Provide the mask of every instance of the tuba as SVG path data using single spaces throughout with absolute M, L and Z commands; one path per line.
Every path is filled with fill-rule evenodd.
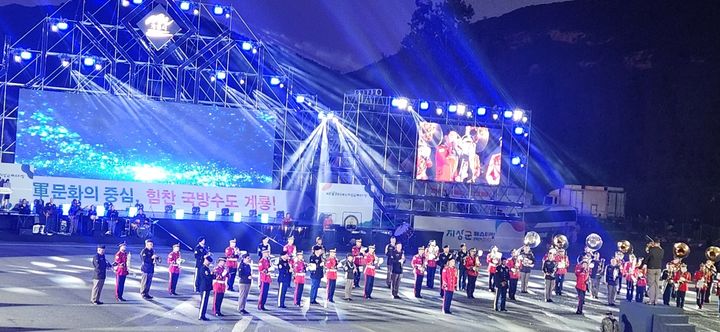
M 720 247 L 715 246 L 711 246 L 707 248 L 705 252 L 705 256 L 708 260 L 713 262 L 713 264 L 717 261 L 720 256 Z
M 523 244 L 531 248 L 535 248 L 541 243 L 541 239 L 540 235 L 536 232 L 532 231 L 530 231 L 526 233 L 526 234 L 523 241 Z
M 633 249 L 632 244 L 627 240 L 624 240 L 617 242 L 617 247 L 618 251 L 623 253 L 624 254 L 632 253 Z
M 673 254 L 675 259 L 681 260 L 688 256 L 690 252 L 690 248 L 686 243 L 682 242 L 678 242 L 673 245 Z
M 567 249 L 567 248 L 569 244 L 568 240 L 566 236 L 562 234 L 558 234 L 553 237 L 552 242 L 554 247 L 558 249 Z
M 594 233 L 592 233 L 586 237 L 585 244 L 588 249 L 592 252 L 598 251 L 601 248 L 603 244 L 603 240 L 598 234 Z

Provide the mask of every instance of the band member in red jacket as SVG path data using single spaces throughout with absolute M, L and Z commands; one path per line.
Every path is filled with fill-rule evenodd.
M 699 269 L 694 273 L 693 280 L 696 286 L 696 302 L 698 306 L 698 309 L 702 309 L 704 302 L 705 294 L 708 290 L 708 285 L 706 281 L 705 272 L 705 264 L 701 262 Z
M 636 284 L 635 301 L 639 303 L 643 303 L 647 284 L 647 266 L 641 266 L 635 270 L 636 276 Z
M 555 291 L 556 295 L 560 296 L 562 295 L 563 287 L 564 282 L 567 271 L 570 266 L 569 259 L 564 249 L 559 249 L 555 255 L 555 259 L 557 270 L 555 276 Z
M 418 247 L 418 252 L 412 259 L 411 265 L 414 271 L 415 279 L 414 294 L 416 298 L 422 298 L 421 293 L 422 284 L 425 272 L 425 247 L 423 246 Z
M 226 266 L 228 270 L 227 289 L 230 291 L 235 291 L 234 286 L 235 278 L 237 273 L 238 265 L 239 254 L 239 250 L 236 246 L 236 239 L 232 239 L 229 241 L 229 245 L 225 250 Z
M 283 247 L 283 251 L 287 253 L 290 258 L 294 257 L 296 253 L 296 246 L 294 243 L 294 236 L 290 235 L 287 240 L 287 244 Z
M 674 284 L 676 285 L 676 306 L 680 308 L 684 308 L 685 296 L 688 289 L 688 284 L 692 281 L 692 277 L 685 264 L 682 264 L 680 270 L 675 273 L 672 279 Z
M 126 278 L 129 273 L 129 255 L 126 251 L 126 242 L 119 243 L 119 249 L 115 256 L 114 260 L 114 264 L 116 271 L 116 287 L 115 289 L 116 301 L 127 301 L 123 298 L 124 286 Z
M 437 268 L 437 260 L 439 253 L 439 248 L 436 244 L 435 240 L 431 240 L 425 250 L 425 258 L 427 270 L 426 279 L 426 285 L 429 289 L 433 289 L 434 287 L 435 276 Z
M 364 272 L 365 276 L 365 280 L 364 297 L 367 299 L 372 299 L 371 295 L 373 290 L 376 269 L 379 264 L 379 260 L 375 254 L 375 246 L 371 244 L 368 248 L 368 253 L 364 257 L 364 261 L 365 267 Z
M 168 268 L 170 278 L 170 282 L 168 284 L 168 291 L 170 295 L 179 295 L 176 293 L 176 289 L 181 269 L 181 265 L 185 260 L 181 258 L 180 249 L 180 243 L 173 245 L 172 252 L 169 253 L 167 258 Z
M 446 314 L 452 314 L 451 310 L 451 304 L 454 292 L 456 290 L 458 283 L 458 274 L 457 269 L 455 266 L 455 258 L 451 256 L 442 272 L 441 277 L 441 287 L 444 291 L 442 311 Z
M 224 316 L 221 312 L 222 302 L 223 301 L 226 288 L 226 285 L 229 272 L 226 266 L 226 259 L 222 257 L 218 259 L 217 266 L 213 270 L 214 275 L 213 286 L 214 297 L 213 300 L 213 314 L 216 316 Z
M 355 268 L 353 282 L 355 287 L 359 287 L 360 279 L 364 263 L 362 248 L 362 239 L 355 239 L 355 245 L 351 249 L 352 256 L 354 257 Z
M 266 311 L 265 304 L 267 300 L 269 288 L 272 281 L 270 274 L 270 269 L 271 265 L 269 257 L 270 253 L 270 249 L 266 249 L 262 251 L 262 257 L 258 263 L 259 278 L 260 284 L 260 292 L 258 302 L 258 310 Z
M 306 266 L 303 257 L 303 251 L 297 251 L 295 257 L 293 267 L 293 277 L 295 285 L 294 302 L 295 306 L 301 306 L 301 302 L 303 294 L 305 281 Z
M 496 267 L 500 264 L 500 260 L 502 256 L 502 254 L 499 250 L 497 246 L 493 246 L 489 252 L 486 257 L 486 261 L 488 264 L 488 271 L 489 277 L 488 282 L 490 292 L 495 292 L 495 279 Z
M 519 249 L 516 249 L 511 252 L 511 257 L 506 261 L 506 265 L 509 270 L 510 280 L 509 278 L 508 298 L 511 300 L 516 300 L 515 297 L 520 276 L 520 268 L 519 253 Z
M 334 303 L 334 292 L 336 287 L 337 277 L 337 270 L 338 262 L 336 256 L 336 249 L 334 248 L 329 250 L 329 256 L 325 262 L 326 273 L 327 285 L 327 296 L 325 305 L 327 305 L 327 302 Z
M 576 313 L 582 315 L 585 300 L 585 296 L 588 288 L 589 274 L 589 269 L 587 261 L 582 261 L 580 264 L 576 265 L 575 271 L 576 279 L 576 288 L 578 297 L 578 301 Z
M 462 264 L 466 270 L 467 274 L 468 282 L 466 288 L 467 297 L 474 300 L 474 292 L 476 285 L 477 278 L 479 274 L 481 263 L 479 258 L 477 254 L 477 248 L 471 248 L 468 256 L 466 256 Z

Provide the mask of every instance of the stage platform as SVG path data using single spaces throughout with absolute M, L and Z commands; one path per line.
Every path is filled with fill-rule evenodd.
M 155 298 L 150 301 L 141 300 L 138 290 L 140 277 L 136 270 L 128 279 L 126 285 L 125 303 L 114 303 L 114 280 L 112 272 L 106 282 L 102 297 L 105 305 L 96 306 L 89 303 L 92 272 L 91 258 L 96 247 L 85 243 L 34 243 L 2 242 L 0 246 L 0 318 L 0 330 L 27 331 L 48 330 L 163 331 L 388 331 L 401 329 L 407 331 L 596 331 L 603 316 L 608 310 L 618 314 L 618 308 L 606 307 L 602 293 L 600 300 L 589 299 L 584 316 L 574 314 L 576 301 L 573 280 L 566 281 L 566 292 L 553 303 L 542 302 L 542 276 L 537 272 L 531 277 L 530 294 L 518 294 L 517 301 L 508 301 L 507 312 L 498 313 L 492 310 L 492 294 L 487 289 L 487 274 L 483 272 L 479 280 L 474 300 L 468 300 L 463 292 L 456 292 L 452 315 L 441 315 L 438 290 L 423 289 L 423 299 L 413 298 L 411 274 L 408 268 L 403 276 L 399 300 L 394 300 L 385 286 L 385 266 L 379 271 L 372 300 L 362 300 L 359 289 L 353 290 L 354 302 L 344 302 L 341 294 L 345 280 L 341 276 L 336 293 L 336 303 L 327 305 L 308 305 L 309 284 L 301 307 L 277 308 L 277 283 L 272 284 L 267 307 L 271 311 L 261 312 L 256 309 L 258 288 L 252 286 L 248 304 L 249 315 L 242 316 L 237 311 L 237 293 L 229 292 L 223 305 L 224 317 L 210 316 L 211 322 L 197 321 L 198 295 L 191 293 L 193 279 L 191 251 L 182 251 L 187 261 L 178 286 L 179 297 L 167 295 L 167 270 L 163 265 L 156 271 L 151 293 Z M 696 310 L 692 301 L 695 293 L 689 293 L 685 311 L 699 331 L 716 331 L 718 315 L 717 297 L 702 310 Z M 132 266 L 138 267 L 140 246 L 132 245 L 128 248 L 132 255 Z M 157 251 L 162 257 L 170 251 L 168 247 L 158 246 Z M 325 297 L 324 281 L 318 296 Z M 115 250 L 110 246 L 108 256 Z

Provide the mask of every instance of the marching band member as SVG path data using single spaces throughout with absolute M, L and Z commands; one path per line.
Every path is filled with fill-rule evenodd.
M 481 264 L 476 248 L 472 248 L 468 256 L 466 256 L 462 265 L 467 270 L 467 274 L 468 280 L 466 289 L 467 297 L 474 300 L 474 291 L 476 286 L 476 282 L 478 277 Z
M 450 255 L 448 262 L 449 266 L 442 271 L 441 276 L 441 286 L 440 288 L 444 290 L 443 295 L 443 304 L 442 309 L 443 313 L 448 314 L 452 314 L 451 310 L 450 312 L 453 295 L 458 283 L 457 279 L 458 279 L 457 269 L 455 267 L 455 259 Z
M 196 261 L 195 264 L 194 287 L 194 292 L 199 292 L 199 285 L 200 281 L 199 276 L 201 275 L 200 271 L 204 265 L 204 259 L 209 253 L 208 249 L 205 245 L 205 237 L 202 236 L 197 239 L 198 243 L 194 251 L 194 256 Z
M 704 303 L 705 293 L 708 292 L 708 289 L 705 276 L 705 264 L 701 262 L 699 269 L 694 273 L 693 280 L 696 284 L 696 302 L 698 306 L 698 309 L 702 309 Z
M 619 295 L 621 291 L 622 285 L 623 275 L 622 271 L 625 265 L 625 255 L 622 251 L 618 251 L 615 253 L 615 257 L 617 264 L 618 268 L 620 272 L 617 277 L 616 284 L 616 289 L 617 295 Z
M 263 257 L 263 252 L 267 250 L 269 253 L 271 249 L 269 244 L 270 238 L 267 236 L 262 236 L 261 241 L 258 245 L 257 249 L 258 257 L 261 258 Z
M 428 246 L 425 250 L 425 258 L 427 269 L 427 273 L 426 278 L 427 276 L 426 286 L 430 289 L 434 289 L 434 283 L 437 266 L 437 260 L 439 248 L 436 244 L 435 240 L 430 240 Z
M 517 290 L 518 281 L 520 277 L 519 266 L 520 265 L 519 258 L 519 249 L 511 250 L 511 257 L 506 261 L 506 265 L 509 269 L 509 281 L 508 296 L 510 300 L 516 300 L 515 297 Z
M 688 283 L 692 281 L 692 277 L 685 264 L 680 265 L 680 271 L 676 272 L 673 277 L 673 283 L 677 285 L 676 298 L 676 306 L 680 308 L 684 308 L 685 296 L 688 289 Z
M 555 282 L 555 291 L 556 295 L 560 296 L 562 295 L 563 287 L 564 282 L 566 273 L 569 266 L 569 259 L 564 249 L 559 249 L 558 254 L 554 257 L 557 265 L 556 277 Z
M 320 304 L 316 301 L 317 299 L 317 295 L 321 281 L 324 275 L 323 259 L 323 248 L 320 246 L 313 246 L 313 256 L 312 254 L 309 260 L 308 269 L 310 271 L 311 281 L 310 300 L 310 304 Z
M 296 247 L 294 243 L 294 236 L 290 235 L 287 239 L 287 244 L 283 247 L 283 251 L 287 253 L 287 255 L 291 258 L 295 256 L 297 248 Z
M 468 255 L 466 243 L 461 243 L 459 252 L 458 250 L 456 259 L 459 264 L 459 290 L 465 290 L 467 282 L 467 271 L 464 265 L 465 259 Z
M 629 261 L 625 262 L 622 268 L 622 272 L 624 277 L 626 281 L 626 301 L 632 302 L 634 298 L 634 292 L 636 275 L 637 257 L 633 254 L 629 254 Z
M 675 288 L 676 286 L 673 281 L 673 278 L 676 272 L 680 270 L 680 260 L 672 260 L 666 264 L 666 270 L 662 273 L 661 279 L 665 280 L 665 283 L 663 291 L 663 305 L 670 305 L 670 301 L 672 296 L 675 292 Z
M 544 275 L 545 283 L 545 302 L 553 302 L 552 298 L 552 294 L 553 284 L 555 280 L 555 275 L 557 267 L 555 261 L 555 252 L 552 248 L 547 254 L 542 266 L 542 270 Z
M 318 246 L 321 248 L 322 252 L 323 256 L 324 255 L 326 250 L 323 244 L 323 240 L 321 236 L 317 236 L 315 240 L 315 245 L 312 247 Z
M 444 245 L 443 248 L 443 252 L 441 252 L 438 256 L 438 258 L 437 263 L 440 270 L 441 276 L 443 270 L 446 266 L 450 258 L 454 256 L 452 254 L 450 251 L 449 245 Z M 440 291 L 440 296 L 442 297 L 444 293 L 444 290 L 441 286 Z
M 720 279 L 719 275 L 716 274 L 715 287 L 715 294 L 718 298 L 718 310 L 720 313 Z
M 168 284 L 168 291 L 170 295 L 179 295 L 176 293 L 176 289 L 179 278 L 181 268 L 181 264 L 184 260 L 181 258 L 180 251 L 180 244 L 178 243 L 173 245 L 172 252 L 169 253 L 167 259 L 170 281 Z
M 91 292 L 91 303 L 97 305 L 104 304 L 100 300 L 101 294 L 106 278 L 107 270 L 112 268 L 112 264 L 108 263 L 105 256 L 105 245 L 98 245 L 96 253 L 93 257 L 92 261 L 94 269 L 93 284 Z
M 422 298 L 421 293 L 422 283 L 425 272 L 425 247 L 421 245 L 418 249 L 418 253 L 414 256 L 413 256 L 411 264 L 413 268 L 415 279 L 414 294 L 416 298 Z
M 305 263 L 303 259 L 303 252 L 299 250 L 296 254 L 295 260 L 293 266 L 295 287 L 294 300 L 294 304 L 297 306 L 301 306 L 301 302 L 304 289 L 306 268 Z
M 278 308 L 286 308 L 285 301 L 287 290 L 292 279 L 291 268 L 291 264 L 289 261 L 289 255 L 287 251 L 283 251 L 281 255 L 280 259 L 278 263 L 278 280 L 279 284 L 278 299 Z
M 222 257 L 218 259 L 217 265 L 214 269 L 213 291 L 214 295 L 213 308 L 213 314 L 216 316 L 224 316 L 221 312 L 222 302 L 223 301 L 226 288 L 226 285 L 229 272 L 225 265 L 227 259 Z
M 204 257 L 202 266 L 196 279 L 199 283 L 198 288 L 201 294 L 201 297 L 199 311 L 199 320 L 207 321 L 208 319 L 206 316 L 207 307 L 210 293 L 213 289 L 213 285 L 214 275 L 210 268 L 213 260 L 209 255 Z
M 497 287 L 497 291 L 495 295 L 494 308 L 495 311 L 506 311 L 506 301 L 509 285 L 510 275 L 510 271 L 507 265 L 507 258 L 501 256 L 500 263 L 496 268 L 495 277 L 495 282 Z
M 348 301 L 352 301 L 352 294 L 354 273 L 355 269 L 354 258 L 352 253 L 348 253 L 346 259 L 342 263 L 342 268 L 345 272 L 345 289 L 344 300 Z
M 576 265 L 575 271 L 576 279 L 576 288 L 578 299 L 576 314 L 583 315 L 583 310 L 585 299 L 585 297 L 588 287 L 589 271 L 588 262 L 583 260 L 580 264 Z
M 326 274 L 327 284 L 327 289 L 326 293 L 327 295 L 326 299 L 326 303 L 334 303 L 334 294 L 336 286 L 337 278 L 337 270 L 338 262 L 336 256 L 336 249 L 334 248 L 329 250 L 329 256 L 325 263 L 325 267 L 327 270 Z
M 405 259 L 404 254 L 402 250 L 402 243 L 397 243 L 394 248 L 393 248 L 389 257 L 392 260 L 388 263 L 390 276 L 388 276 L 391 281 L 391 292 L 394 299 L 400 299 L 399 294 L 399 288 L 403 271 L 403 264 Z
M 270 253 L 270 249 L 264 249 L 262 252 L 262 257 L 258 263 L 259 278 L 260 284 L 260 292 L 258 300 L 258 310 L 262 311 L 266 311 L 265 304 L 267 300 L 270 285 L 272 281 L 270 274 L 270 269 L 271 265 L 269 257 Z
M 247 301 L 247 297 L 251 286 L 251 281 L 252 277 L 251 266 L 252 261 L 250 255 L 244 252 L 241 256 L 241 261 L 238 268 L 238 311 L 243 314 L 250 314 L 245 309 Z
M 127 275 L 129 274 L 129 255 L 126 251 L 126 242 L 119 243 L 119 251 L 115 254 L 114 265 L 116 269 L 116 287 L 115 289 L 116 301 L 126 301 L 123 297 L 124 287 Z
M 236 239 L 232 238 L 234 239 L 229 240 L 229 246 L 225 250 L 226 265 L 229 272 L 228 273 L 227 287 L 229 291 L 234 291 L 234 284 L 238 267 L 239 250 L 236 246 Z
M 643 265 L 635 270 L 636 274 L 636 282 L 635 301 L 639 303 L 643 302 L 647 286 L 647 266 Z
M 616 257 L 610 260 L 610 265 L 606 266 L 604 274 L 605 276 L 605 281 L 607 285 L 608 295 L 608 306 L 615 306 L 615 301 L 617 294 L 617 289 L 616 291 L 618 277 L 617 277 L 620 273 L 619 261 Z
M 714 261 L 708 260 L 705 264 L 703 270 L 705 274 L 705 283 L 707 286 L 707 291 L 705 292 L 704 303 L 709 303 L 710 299 L 711 287 L 715 278 L 716 278 L 717 273 Z
M 390 276 L 392 268 L 392 264 L 391 257 L 392 254 L 395 249 L 396 241 L 396 237 L 391 235 L 390 239 L 390 243 L 386 245 L 385 250 L 384 252 L 386 257 L 387 263 L 388 272 L 387 273 L 386 284 L 388 288 L 391 288 L 391 280 Z
M 495 292 L 495 276 L 497 265 L 499 264 L 500 260 L 498 248 L 497 246 L 493 246 L 489 252 L 486 257 L 486 261 L 488 264 L 489 284 L 489 289 L 491 292 Z
M 362 239 L 355 239 L 355 246 L 351 247 L 351 252 L 354 259 L 355 270 L 354 271 L 353 281 L 354 287 L 359 287 L 360 277 L 361 273 L 361 269 L 364 264 L 363 254 L 362 249 Z
M 590 271 L 589 275 L 591 284 L 591 294 L 593 298 L 598 299 L 599 297 L 599 290 L 600 282 L 602 278 L 601 274 L 603 270 L 604 266 L 604 259 L 600 259 L 600 253 L 596 251 L 593 255 L 589 265 Z
M 521 267 L 520 266 L 521 280 L 521 293 L 527 293 L 529 278 L 535 263 L 535 257 L 529 246 L 525 245 L 522 249 L 519 262 Z
M 365 267 L 364 271 L 365 277 L 364 298 L 368 299 L 372 299 L 371 295 L 373 290 L 376 268 L 378 264 L 377 259 L 375 255 L 375 246 L 371 244 L 368 248 L 368 251 L 364 258 Z
M 141 272 L 142 272 L 140 293 L 144 299 L 148 300 L 153 298 L 149 293 L 151 287 L 153 275 L 154 274 L 155 260 L 159 258 L 155 253 L 153 247 L 153 242 L 150 238 L 145 241 L 145 246 L 140 255 L 142 261 Z

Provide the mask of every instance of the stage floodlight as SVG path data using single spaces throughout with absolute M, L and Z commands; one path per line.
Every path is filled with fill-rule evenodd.
M 210 81 L 212 82 L 215 82 L 216 81 L 216 77 L 217 76 L 213 75 L 210 77 Z
M 471 118 L 472 116 L 472 112 L 467 112 L 466 114 L 467 118 Z
M 269 221 L 269 214 L 265 213 L 263 213 L 260 215 L 261 219 L 261 223 L 268 223 Z
M 240 85 L 244 85 L 245 84 L 245 80 L 244 79 L 240 79 L 239 82 Z
M 252 43 L 248 41 L 245 41 L 241 43 L 241 49 L 245 51 L 249 51 L 253 49 L 253 45 Z
M 427 110 L 429 107 L 429 103 L 426 101 L 422 101 L 420 104 L 420 109 L 423 110 Z
M 58 32 L 59 30 L 59 29 L 56 24 L 52 24 L 51 27 L 51 31 L 54 32 Z
M 436 113 L 438 116 L 443 114 L 443 109 L 439 107 L 437 108 L 436 109 Z
M 69 67 L 71 63 L 69 58 L 65 57 L 61 58 L 61 66 L 64 67 Z
M 211 210 L 207 212 L 207 217 L 208 221 L 215 221 L 217 216 L 217 211 L 213 210 Z
M 406 110 L 409 104 L 409 100 L 407 98 L 399 97 L 397 98 L 393 98 L 391 101 L 391 106 L 393 106 L 399 109 Z
M 521 121 L 524 123 L 527 123 L 528 119 L 528 118 L 527 116 L 523 116 Z
M 495 120 L 498 120 L 499 116 L 497 113 L 493 113 L 492 117 L 494 121 Z
M 137 215 L 138 211 L 138 207 L 134 206 L 133 206 L 129 208 L 128 213 L 128 217 L 131 218 L 135 217 Z
M 521 162 L 521 158 L 517 156 L 516 156 L 511 159 L 511 164 L 517 166 L 518 164 L 519 166 Z
M 465 115 L 466 107 L 464 104 L 458 104 L 457 107 L 457 111 L 456 111 L 459 116 L 461 116 Z
M 298 103 L 304 103 L 305 101 L 305 96 L 303 95 L 298 95 L 295 97 L 295 101 Z
M 216 74 L 217 79 L 222 80 L 224 80 L 226 78 L 227 74 L 225 71 L 218 71 Z
M 18 63 L 23 61 L 22 60 L 22 59 L 19 53 L 18 54 L 14 54 L 13 56 L 13 60 Z
M 132 3 L 137 5 L 142 4 L 143 0 L 132 0 Z
M 195 8 L 193 11 L 193 15 L 197 16 L 201 13 L 200 12 L 199 8 Z
M 326 116 L 324 112 L 322 111 L 321 110 L 318 114 L 318 119 L 322 120 L 326 120 Z
M 92 66 L 94 65 L 96 61 L 95 58 L 91 57 L 85 57 L 83 60 L 83 64 L 86 66 Z
M 59 30 L 63 31 L 68 29 L 69 25 L 66 21 L 58 21 L 55 25 Z
M 515 109 L 512 116 L 513 120 L 517 122 L 517 121 L 521 121 L 524 115 L 524 112 L 520 109 Z
M 484 116 L 485 115 L 487 111 L 485 107 L 479 107 L 477 110 L 477 114 L 480 116 Z
M 254 47 L 252 50 L 252 53 L 255 54 L 258 52 L 257 48 Z
M 230 12 L 228 11 L 227 13 L 226 11 L 225 18 L 229 19 L 231 16 Z
M 224 9 L 223 7 L 219 5 L 215 5 L 213 9 L 213 13 L 216 15 L 222 15 L 224 13 Z
M 334 112 L 329 112 L 328 114 L 327 112 L 326 119 L 329 120 L 333 120 L 335 117 Z
M 106 211 L 106 210 L 105 206 L 101 205 L 98 205 L 96 208 L 96 212 L 98 217 L 99 216 L 101 217 L 105 215 Z
M 122 7 L 128 7 L 130 5 L 130 1 L 128 0 L 122 0 L 121 3 Z
M 526 132 L 522 135 L 527 138 L 529 135 L 529 134 L 530 133 Z
M 175 211 L 175 219 L 183 219 L 184 217 L 185 212 L 184 209 L 178 209 L 176 210 Z
M 285 87 L 284 83 L 281 83 L 277 86 L 282 89 L 283 88 Z
M 94 66 L 94 69 L 98 71 L 102 70 L 103 69 L 103 65 L 101 63 L 97 62 L 96 62 Z
M 20 52 L 20 58 L 23 60 L 28 60 L 32 59 L 33 55 L 30 51 L 24 50 Z
M 517 135 L 521 135 L 525 132 L 524 131 L 523 127 L 515 127 L 514 129 L 514 133 Z
M 511 110 L 506 110 L 503 112 L 503 116 L 505 119 L 509 119 L 513 117 L 513 111 Z
M 233 221 L 236 222 L 240 222 L 242 217 L 242 213 L 238 211 L 239 212 L 234 212 L 233 217 Z
M 276 86 L 280 84 L 281 82 L 279 78 L 277 77 L 271 77 L 270 80 L 270 85 Z
M 414 111 L 414 108 L 410 105 L 408 106 L 407 106 L 406 110 L 410 112 Z
M 181 10 L 185 10 L 186 11 L 190 9 L 191 5 L 189 1 L 181 1 L 179 7 Z
M 453 105 L 455 104 L 448 106 L 448 112 L 453 113 L 457 112 L 457 105 Z

